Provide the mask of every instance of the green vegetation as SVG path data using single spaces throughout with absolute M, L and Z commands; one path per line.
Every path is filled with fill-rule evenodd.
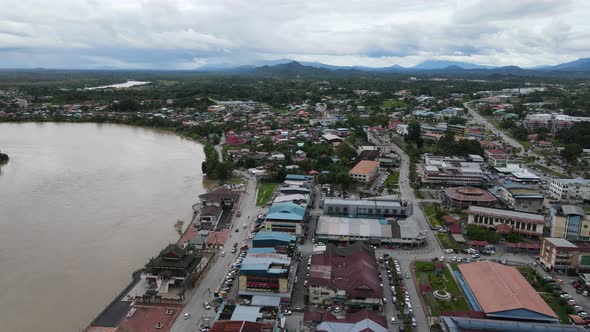
M 481 145 L 478 141 L 472 140 L 467 140 L 463 139 L 458 141 L 455 140 L 453 132 L 447 131 L 438 141 L 436 145 L 436 153 L 438 154 L 456 156 L 465 156 L 469 154 L 474 154 L 478 155 L 483 156 L 483 149 Z
M 266 182 L 262 182 L 259 186 L 256 201 L 256 205 L 259 206 L 263 206 L 267 204 L 272 196 L 275 190 L 279 184 L 278 183 Z
M 444 213 L 440 206 L 440 204 L 432 204 L 424 203 L 426 204 L 422 204 L 422 208 L 431 226 L 436 227 L 441 227 L 442 225 L 442 218 L 444 215 Z
M 442 246 L 446 249 L 450 249 L 459 250 L 461 247 L 454 240 L 449 233 L 436 233 L 437 237 L 439 240 Z
M 5 163 L 7 163 L 9 160 L 9 156 L 7 154 L 0 152 L 0 164 Z
M 467 225 L 465 229 L 466 229 L 466 233 L 467 237 L 471 240 L 486 241 L 493 244 L 498 242 L 500 239 L 500 235 L 494 231 L 486 227 L 477 225 Z
M 406 106 L 406 104 L 402 101 L 395 99 L 386 99 L 388 100 L 383 100 L 381 104 L 381 107 L 386 109 L 391 108 L 397 108 Z
M 389 191 L 392 191 L 398 189 L 399 183 L 399 179 L 400 173 L 398 172 L 392 172 L 387 178 L 385 183 L 385 187 L 387 187 Z
M 547 281 L 540 276 L 535 270 L 528 266 L 524 266 L 518 268 L 521 273 L 535 289 L 558 316 L 562 324 L 569 324 L 569 314 L 573 313 L 573 309 L 564 299 L 560 298 L 560 294 L 559 291 L 554 291 Z
M 427 262 L 415 262 L 415 272 L 424 301 L 432 316 L 438 316 L 440 312 L 451 311 L 469 311 L 470 308 L 465 297 L 455 281 L 450 271 L 445 264 L 441 263 Z M 437 290 L 444 290 L 451 294 L 452 298 L 449 300 L 444 300 L 436 299 L 432 293 Z
M 209 179 L 218 180 L 225 180 L 231 177 L 234 165 L 231 161 L 227 161 L 219 162 L 219 156 L 214 146 L 210 144 L 206 144 L 204 148 L 205 152 L 206 160 L 202 164 L 202 171 L 206 174 Z
M 567 177 L 563 174 L 547 167 L 539 164 L 530 164 L 529 166 L 532 168 L 536 169 L 545 173 L 546 173 L 550 174 L 556 177 L 562 178 L 566 178 Z

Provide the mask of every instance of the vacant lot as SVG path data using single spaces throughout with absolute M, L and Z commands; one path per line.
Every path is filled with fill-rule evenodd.
M 268 203 L 274 192 L 274 191 L 278 185 L 278 183 L 260 183 L 260 184 L 257 195 L 256 204 L 258 206 L 262 206 Z

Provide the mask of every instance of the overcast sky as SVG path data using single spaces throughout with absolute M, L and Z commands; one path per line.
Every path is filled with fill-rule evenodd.
M 559 63 L 590 56 L 590 1 L 544 0 L 429 1 L 409 0 L 404 1 L 348 0 L 232 0 L 142 0 L 0 0 L 0 68 L 105 68 L 193 69 L 209 63 L 249 64 L 257 61 L 286 58 L 302 61 L 316 61 L 335 65 L 390 66 L 395 64 L 410 66 L 429 59 L 452 60 L 491 65 L 517 65 L 525 67 Z

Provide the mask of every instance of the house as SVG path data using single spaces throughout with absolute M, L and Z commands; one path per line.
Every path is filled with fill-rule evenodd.
M 362 160 L 349 171 L 349 176 L 355 180 L 361 182 L 368 183 L 373 180 L 373 178 L 377 175 L 379 168 L 379 162 L 375 161 L 367 160 Z

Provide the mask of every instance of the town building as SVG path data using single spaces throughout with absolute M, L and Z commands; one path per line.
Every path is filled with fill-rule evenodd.
M 442 331 L 447 332 L 471 332 L 475 331 L 498 332 L 517 332 L 532 331 L 555 332 L 581 332 L 587 330 L 583 327 L 579 326 L 550 323 L 546 323 L 523 321 L 505 320 L 478 318 L 441 316 L 440 320 Z
M 551 237 L 560 238 L 564 238 L 570 240 L 577 240 L 590 241 L 590 216 L 587 216 L 582 207 L 574 205 L 561 205 L 563 206 L 551 209 L 551 229 L 550 233 Z
M 289 233 L 281 232 L 276 232 L 269 231 L 265 232 L 258 232 L 252 240 L 252 244 L 253 248 L 294 248 L 296 245 L 296 240 L 295 236 Z
M 145 280 L 149 289 L 153 291 L 153 294 L 160 294 L 161 296 L 169 293 L 171 288 L 179 289 L 185 287 L 185 281 L 196 276 L 202 269 L 205 262 L 201 257 L 188 252 L 174 244 L 171 244 L 161 251 L 157 257 L 151 259 L 145 266 Z
M 477 162 L 471 162 L 463 161 L 459 158 L 452 158 L 424 155 L 424 162 L 419 169 L 422 183 L 427 184 L 447 186 L 482 186 L 484 179 L 484 174 L 481 168 L 481 164 Z
M 445 188 L 445 194 L 446 198 L 452 205 L 463 208 L 467 208 L 472 205 L 477 206 L 493 206 L 496 202 L 496 198 L 490 193 L 486 190 L 470 187 L 453 187 L 451 188 Z
M 513 232 L 529 236 L 538 237 L 542 237 L 545 224 L 545 219 L 543 215 L 508 210 L 474 206 L 470 206 L 468 210 L 468 224 L 474 224 L 495 229 L 502 224 L 509 226 Z
M 285 202 L 283 203 L 276 203 L 271 206 L 267 214 L 266 214 L 264 226 L 267 231 L 286 232 L 298 236 L 302 234 L 303 228 L 303 223 L 306 218 L 306 207 L 290 202 Z
M 349 176 L 354 180 L 365 183 L 372 181 L 377 174 L 379 170 L 379 162 L 375 161 L 366 160 L 362 160 L 354 166 L 349 172 Z
M 291 292 L 294 276 L 292 272 L 292 258 L 285 254 L 279 254 L 272 248 L 250 248 L 242 263 L 239 274 L 239 295 L 266 296 L 281 298 L 281 303 L 288 303 L 291 296 Z
M 412 215 L 413 211 L 412 204 L 409 202 L 396 199 L 391 199 L 375 197 L 360 199 L 347 199 L 331 197 L 327 197 L 322 200 L 323 215 L 342 216 L 353 218 L 384 218 L 393 217 L 404 218 Z
M 552 179 L 550 186 L 550 195 L 557 200 L 590 200 L 590 179 L 586 179 L 579 177 L 572 179 L 561 178 L 559 179 Z
M 543 209 L 544 195 L 538 191 L 527 187 L 521 186 L 517 187 L 513 186 L 502 186 L 498 188 L 498 192 L 503 202 L 511 209 L 518 211 L 536 213 L 541 213 Z
M 272 332 L 274 329 L 274 324 L 270 324 L 259 322 L 242 321 L 230 320 L 218 320 L 213 323 L 209 332 Z
M 523 122 L 523 127 L 533 131 L 543 128 L 549 129 L 551 133 L 557 133 L 558 131 L 571 128 L 575 123 L 580 122 L 586 122 L 590 121 L 590 117 L 581 117 L 571 116 L 563 114 L 551 113 L 537 113 L 527 115 Z
M 378 267 L 373 248 L 362 242 L 357 242 L 346 247 L 338 247 L 333 244 L 328 244 L 324 252 L 312 256 L 309 280 L 309 301 L 313 304 L 330 304 L 334 302 L 338 302 L 351 307 L 361 308 L 380 309 L 382 305 L 383 289 L 380 285 Z
M 539 257 L 539 261 L 546 270 L 553 270 L 563 272 L 575 271 L 576 272 L 586 272 L 590 271 L 590 244 L 583 242 L 570 242 L 568 239 L 560 238 L 547 237 L 543 239 L 541 246 L 541 251 Z
M 473 295 L 467 297 L 475 311 L 481 311 L 489 318 L 520 321 L 527 321 L 551 323 L 558 323 L 560 319 L 516 268 L 510 266 L 488 261 L 480 261 L 467 264 L 462 264 L 458 266 L 460 273 L 459 277 L 465 281 L 458 283 L 463 287 L 465 292 Z
M 404 219 L 376 219 L 354 218 L 330 216 L 322 215 L 318 220 L 315 233 L 317 238 L 322 241 L 329 242 L 348 242 L 363 241 L 375 245 L 381 245 L 385 244 L 411 247 L 424 245 L 426 242 L 426 234 L 419 227 L 416 221 L 411 217 Z
M 383 316 L 369 310 L 364 309 L 357 311 L 348 313 L 344 312 L 340 313 L 322 312 L 317 311 L 313 312 L 305 312 L 303 316 L 303 323 L 306 328 L 318 332 L 368 332 L 388 332 L 387 319 Z

